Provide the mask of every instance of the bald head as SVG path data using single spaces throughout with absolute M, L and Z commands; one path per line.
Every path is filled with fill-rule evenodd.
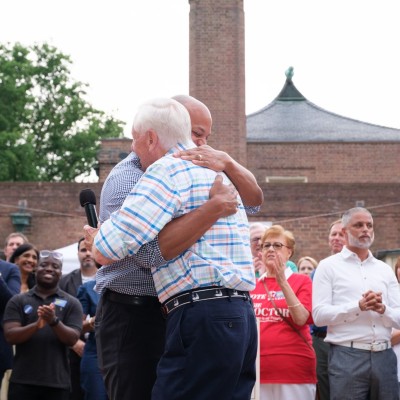
M 212 123 L 212 119 L 211 114 L 207 106 L 203 103 L 195 98 L 191 96 L 185 95 L 177 95 L 172 98 L 183 105 L 188 111 L 190 116 L 191 121 L 192 137 L 193 142 L 198 146 L 202 145 L 207 144 L 207 139 L 211 133 Z

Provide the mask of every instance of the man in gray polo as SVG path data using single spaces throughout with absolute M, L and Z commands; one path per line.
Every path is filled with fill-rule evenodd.
M 342 218 L 343 230 L 347 243 L 340 252 L 321 261 L 314 276 L 313 285 L 313 316 L 316 326 L 328 326 L 326 342 L 330 343 L 329 358 L 329 375 L 331 400 L 378 399 L 384 400 L 399 399 L 399 390 L 397 378 L 397 360 L 390 343 L 391 327 L 400 327 L 400 293 L 395 275 L 390 266 L 375 258 L 369 250 L 374 240 L 373 220 L 369 211 L 364 208 L 357 207 L 346 211 Z

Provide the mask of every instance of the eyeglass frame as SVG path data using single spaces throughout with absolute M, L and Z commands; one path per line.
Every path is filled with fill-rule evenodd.
M 52 257 L 57 260 L 63 262 L 63 254 L 60 252 L 48 250 L 41 250 L 39 253 L 39 258 L 41 259 L 45 259 L 51 257 Z
M 275 251 L 280 250 L 283 248 L 281 247 L 285 247 L 290 249 L 290 247 L 280 242 L 276 242 L 272 243 L 268 242 L 263 242 L 265 243 L 262 243 L 261 247 L 263 250 L 267 250 L 272 247 Z

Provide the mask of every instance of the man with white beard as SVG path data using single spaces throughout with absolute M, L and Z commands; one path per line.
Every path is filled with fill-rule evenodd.
M 329 358 L 329 377 L 331 392 L 331 400 L 378 399 L 386 400 L 399 398 L 396 357 L 391 347 L 390 340 L 392 327 L 400 328 L 400 296 L 397 280 L 391 267 L 373 256 L 369 249 L 374 241 L 373 220 L 369 210 L 358 207 L 346 211 L 342 217 L 343 231 L 347 243 L 340 252 L 321 261 L 314 276 L 313 285 L 313 317 L 316 325 L 328 327 L 325 341 L 330 343 Z

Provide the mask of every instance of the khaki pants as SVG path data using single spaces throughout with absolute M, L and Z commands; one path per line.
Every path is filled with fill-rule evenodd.
M 8 396 L 7 397 L 8 392 L 9 380 L 11 374 L 11 370 L 7 370 L 4 375 L 4 377 L 1 385 L 0 400 L 7 400 Z

